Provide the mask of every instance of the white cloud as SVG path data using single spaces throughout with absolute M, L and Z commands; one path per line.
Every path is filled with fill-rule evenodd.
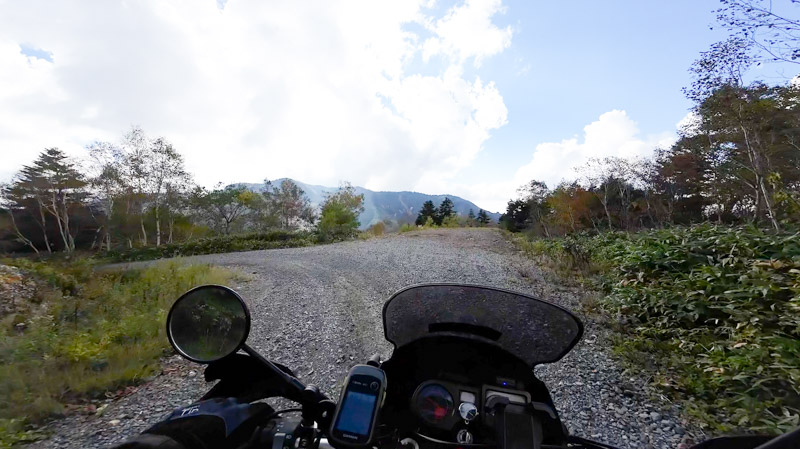
M 509 47 L 513 30 L 495 26 L 491 19 L 503 9 L 499 1 L 470 1 L 447 10 L 442 17 L 428 17 L 421 1 L 373 1 L 263 2 L 256 0 L 229 0 L 221 10 L 213 0 L 193 0 L 89 3 L 33 1 L 0 3 L 0 179 L 5 179 L 47 146 L 58 146 L 77 156 L 93 139 L 114 140 L 132 124 L 140 125 L 151 135 L 166 135 L 186 157 L 188 166 L 203 185 L 289 176 L 311 183 L 335 184 L 342 180 L 379 189 L 409 189 L 427 185 L 425 180 L 444 173 L 452 175 L 471 162 L 493 130 L 505 124 L 507 112 L 501 94 L 491 81 L 465 77 L 462 67 L 470 61 L 475 65 Z M 409 64 L 417 56 L 441 56 L 445 69 L 437 76 L 409 73 Z M 22 44 L 51 53 L 52 62 L 21 54 Z M 425 38 L 407 30 L 414 22 L 431 34 Z
M 552 188 L 563 180 L 571 180 L 577 178 L 574 169 L 584 164 L 591 158 L 601 158 L 611 156 L 626 158 L 633 158 L 639 156 L 651 156 L 657 147 L 670 145 L 674 139 L 674 131 L 646 137 L 641 136 L 635 122 L 623 110 L 612 110 L 601 115 L 598 120 L 584 127 L 584 134 L 581 141 L 577 136 L 560 142 L 548 142 L 539 144 L 534 151 L 531 162 L 519 168 L 514 177 L 515 182 L 522 184 L 532 179 L 544 181 Z
M 500 0 L 467 0 L 464 5 L 452 8 L 443 18 L 428 24 L 428 28 L 435 33 L 434 37 L 427 39 L 424 44 L 424 55 L 425 59 L 438 55 L 444 55 L 462 62 L 474 57 L 474 65 L 479 67 L 483 58 L 501 52 L 511 45 L 512 27 L 498 28 L 491 21 L 492 16 L 499 12 L 503 12 L 503 8 Z
M 636 123 L 622 110 L 612 110 L 601 115 L 598 120 L 585 126 L 583 136 L 577 136 L 557 142 L 546 142 L 538 144 L 533 152 L 530 162 L 518 168 L 512 178 L 503 181 L 459 186 L 460 191 L 468 192 L 477 204 L 484 204 L 492 210 L 504 210 L 508 200 L 518 196 L 516 191 L 519 187 L 533 179 L 543 181 L 552 189 L 563 180 L 571 181 L 577 178 L 575 168 L 583 165 L 591 158 L 601 158 L 611 156 L 626 158 L 645 157 L 651 156 L 656 148 L 670 146 L 676 139 L 676 132 L 666 132 L 650 136 L 641 136 Z

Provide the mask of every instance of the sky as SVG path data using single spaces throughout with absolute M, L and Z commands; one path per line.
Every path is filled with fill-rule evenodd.
M 85 147 L 95 141 L 117 142 L 131 126 L 141 126 L 151 137 L 165 136 L 182 154 L 197 183 L 212 188 L 216 183 L 251 182 L 288 177 L 307 183 L 334 186 L 343 181 L 375 190 L 405 190 L 461 196 L 490 211 L 502 211 L 519 186 L 535 178 L 551 186 L 576 177 L 574 169 L 591 157 L 651 155 L 656 147 L 670 145 L 692 105 L 680 91 L 692 81 L 687 70 L 699 53 L 727 35 L 721 29 L 711 29 L 718 0 L 625 1 L 435 0 L 266 2 L 258 0 L 183 0 L 27 1 L 0 0 L 0 182 L 7 181 L 46 147 L 58 147 L 77 158 L 86 157 Z M 765 64 L 748 74 L 749 78 L 782 83 L 800 71 L 792 64 Z

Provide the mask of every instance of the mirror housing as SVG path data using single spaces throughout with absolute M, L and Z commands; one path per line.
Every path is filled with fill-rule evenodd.
M 182 295 L 172 306 L 167 318 L 167 335 L 170 343 L 180 355 L 192 361 L 200 363 L 210 363 L 224 358 L 238 351 L 244 344 L 249 334 L 251 320 L 249 310 L 241 297 L 233 290 L 227 287 L 218 285 L 204 285 L 190 290 Z

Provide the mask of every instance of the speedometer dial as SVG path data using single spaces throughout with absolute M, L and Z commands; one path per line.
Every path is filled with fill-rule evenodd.
M 416 405 L 417 411 L 424 420 L 432 424 L 437 424 L 453 414 L 454 410 L 454 401 L 452 395 L 443 386 L 436 384 L 428 384 L 421 389 L 417 394 Z

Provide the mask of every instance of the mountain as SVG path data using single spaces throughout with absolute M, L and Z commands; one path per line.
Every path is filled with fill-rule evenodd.
M 432 195 L 407 191 L 394 192 L 380 191 L 374 191 L 360 187 L 355 187 L 356 194 L 364 194 L 364 210 L 359 217 L 361 228 L 365 229 L 376 222 L 391 220 L 400 223 L 413 223 L 424 202 L 430 200 L 438 207 L 445 198 L 450 198 L 454 205 L 454 210 L 461 215 L 467 215 L 471 208 L 477 216 L 480 208 L 472 202 L 454 195 Z M 327 194 L 334 193 L 338 188 L 303 183 L 292 179 L 305 193 L 314 207 L 319 207 L 324 200 Z M 241 183 L 237 185 L 244 186 L 259 193 L 263 188 L 263 184 Z M 501 214 L 487 211 L 488 215 L 496 222 Z M 282 178 L 271 182 L 276 186 L 280 186 L 286 178 Z

